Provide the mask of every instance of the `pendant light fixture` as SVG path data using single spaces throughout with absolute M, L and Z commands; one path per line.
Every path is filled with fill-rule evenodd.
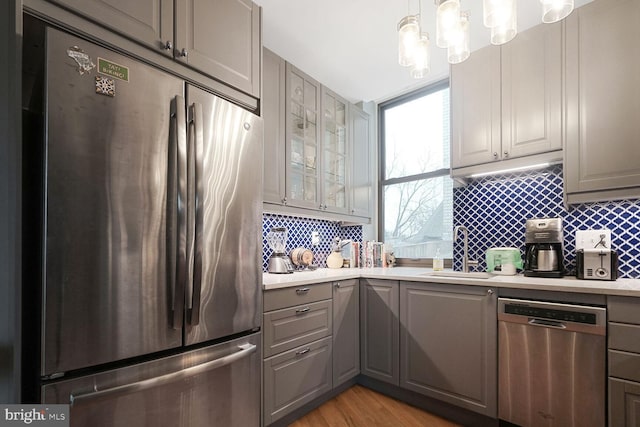
M 420 33 L 421 33 L 417 15 L 406 15 L 398 24 L 399 59 L 399 64 L 406 67 L 414 65 L 414 50 L 420 38 Z
M 464 61 L 470 56 L 469 43 L 469 12 L 460 12 L 461 0 L 434 0 L 436 7 L 436 27 L 435 44 L 439 47 L 447 49 L 447 58 L 449 63 L 456 64 Z M 428 33 L 424 32 L 424 28 L 421 24 L 422 19 L 421 0 L 418 0 L 419 10 L 418 14 L 412 15 L 409 10 L 407 16 L 401 19 L 397 26 L 399 45 L 399 62 L 401 66 L 411 67 L 411 75 L 415 78 L 424 78 L 429 71 L 430 67 L 430 42 Z M 517 35 L 517 0 L 483 0 L 483 23 L 491 32 L 491 44 L 500 45 L 509 42 Z M 542 22 L 551 23 L 559 21 L 568 16 L 574 10 L 574 0 L 540 0 L 542 7 Z
M 438 5 L 436 15 L 436 46 L 443 48 L 449 48 L 449 40 L 452 36 L 453 32 L 458 31 L 457 28 L 459 26 L 460 14 L 460 0 L 436 0 L 436 4 Z
M 491 29 L 491 43 L 495 45 L 500 45 L 508 42 L 514 38 L 517 34 L 517 19 L 516 0 L 503 0 L 502 10 L 496 18 L 495 25 Z
M 542 6 L 542 21 L 545 23 L 552 23 L 557 22 L 565 18 L 573 11 L 574 7 L 574 0 L 541 0 Z
M 430 70 L 430 64 L 429 37 L 428 33 L 422 33 L 416 47 L 414 54 L 414 64 L 411 70 L 411 76 L 416 79 L 420 79 L 426 77 Z
M 469 16 L 468 12 L 461 12 L 459 16 L 459 22 L 455 30 L 451 34 L 450 42 L 447 51 L 447 56 L 449 64 L 455 64 L 460 63 L 467 59 L 470 55 L 469 40 Z

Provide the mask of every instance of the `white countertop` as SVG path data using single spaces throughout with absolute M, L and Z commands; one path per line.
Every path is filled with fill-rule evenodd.
M 343 280 L 355 278 L 365 278 L 397 280 L 432 283 L 458 284 L 507 288 L 570 292 L 596 294 L 628 296 L 640 297 L 640 279 L 619 279 L 615 281 L 579 280 L 575 277 L 551 278 L 526 277 L 520 274 L 514 276 L 494 275 L 488 279 L 432 276 L 432 268 L 396 267 L 394 268 L 355 268 L 331 269 L 325 268 L 312 271 L 297 271 L 291 274 L 263 274 L 263 290 L 270 290 L 330 281 Z

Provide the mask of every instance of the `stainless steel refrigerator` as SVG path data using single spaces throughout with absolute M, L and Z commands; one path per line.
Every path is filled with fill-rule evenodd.
M 259 426 L 260 398 L 261 255 L 262 121 L 258 116 L 156 68 L 52 28 L 45 29 L 44 105 L 45 121 L 42 182 L 41 281 L 40 399 L 44 403 L 71 403 L 71 426 Z

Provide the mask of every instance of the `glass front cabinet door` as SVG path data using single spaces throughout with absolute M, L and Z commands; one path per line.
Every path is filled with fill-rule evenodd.
M 320 209 L 340 213 L 347 213 L 347 162 L 348 156 L 347 129 L 347 102 L 331 91 L 323 87 L 322 92 L 323 135 L 322 148 L 322 162 L 323 160 L 321 195 L 322 195 Z

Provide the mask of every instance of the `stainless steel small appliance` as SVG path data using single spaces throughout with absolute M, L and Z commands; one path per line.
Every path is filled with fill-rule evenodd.
M 272 251 L 268 264 L 268 273 L 283 274 L 293 273 L 294 269 L 290 260 L 285 251 L 287 236 L 287 229 L 284 227 L 276 227 L 271 229 L 267 236 L 267 242 Z
M 525 226 L 525 255 L 524 276 L 547 277 L 562 277 L 564 269 L 563 256 L 563 235 L 562 222 L 561 218 L 541 218 L 527 220 Z
M 498 364 L 499 382 L 498 411 L 499 419 L 522 427 L 603 427 L 606 423 L 605 395 L 606 385 L 606 308 L 593 305 L 580 305 L 508 298 L 498 298 L 498 343 L 499 351 Z
M 576 251 L 577 279 L 606 280 L 612 281 L 617 280 L 618 274 L 618 259 L 617 252 L 614 250 L 604 248 L 600 249 L 580 249 Z

